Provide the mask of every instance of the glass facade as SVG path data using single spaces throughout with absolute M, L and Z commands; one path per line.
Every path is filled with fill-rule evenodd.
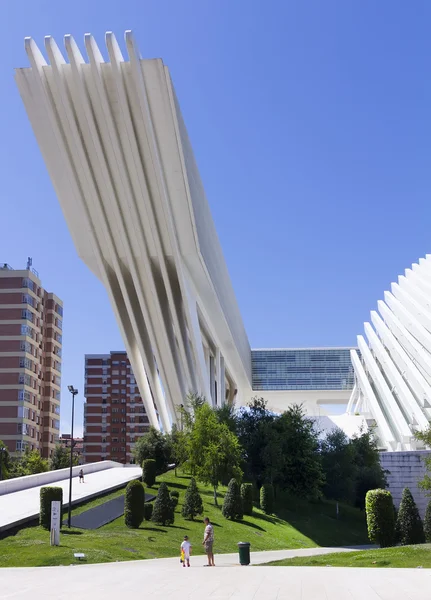
M 252 350 L 252 378 L 254 390 L 345 390 L 352 389 L 354 384 L 354 372 L 350 357 L 350 348 L 323 348 L 319 349 L 305 348 L 303 349 L 266 349 Z

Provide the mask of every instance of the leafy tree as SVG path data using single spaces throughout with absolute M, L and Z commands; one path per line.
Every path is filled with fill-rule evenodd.
M 353 450 L 353 457 L 352 464 L 355 469 L 355 479 L 354 500 L 355 506 L 361 509 L 365 508 L 365 498 L 368 491 L 375 489 L 383 489 L 387 487 L 386 471 L 381 467 L 377 440 L 372 429 L 352 438 L 351 443 Z
M 346 434 L 341 429 L 337 428 L 327 433 L 321 444 L 322 470 L 325 476 L 325 482 L 323 488 L 323 493 L 327 498 L 342 501 L 350 502 L 353 498 L 355 485 L 356 469 L 353 464 L 354 448 Z
M 237 417 L 235 411 L 235 406 L 225 403 L 224 405 L 215 409 L 215 412 L 219 423 L 227 425 L 227 426 L 232 433 L 237 434 Z
M 10 462 L 10 457 L 8 449 L 4 442 L 0 440 L 0 480 L 9 478 Z
M 176 490 L 170 492 L 171 501 L 174 511 L 177 506 L 179 501 L 179 492 Z
M 184 502 L 182 510 L 182 515 L 184 518 L 193 520 L 198 515 L 203 515 L 203 503 L 197 487 L 195 479 L 191 478 L 190 482 L 186 491 L 185 496 Z
M 409 489 L 405 488 L 403 492 L 401 502 L 398 510 L 398 514 L 396 524 L 396 529 L 401 545 L 406 545 L 419 544 L 425 542 L 424 534 L 424 530 L 417 506 Z
M 166 483 L 162 482 L 160 485 L 158 492 L 157 497 L 154 503 L 152 517 L 152 521 L 165 526 L 174 523 L 175 515 L 170 496 L 168 487 Z
M 215 412 L 205 403 L 196 410 L 192 429 L 189 435 L 189 464 L 196 477 L 205 484 L 212 485 L 214 492 L 214 501 L 217 506 L 217 489 L 219 484 L 232 478 L 239 478 L 243 474 L 240 468 L 241 456 L 241 449 L 237 437 L 230 431 L 226 425 L 218 422 Z
M 127 483 L 125 494 L 125 507 L 124 514 L 126 527 L 138 529 L 144 519 L 145 503 L 145 491 L 141 482 L 135 480 Z
M 222 509 L 222 513 L 225 518 L 229 519 L 242 520 L 243 516 L 243 507 L 241 494 L 240 487 L 237 481 L 232 478 L 229 483 L 227 491 L 225 495 L 223 504 Z
M 180 431 L 190 432 L 193 426 L 195 414 L 206 402 L 205 397 L 195 393 L 189 393 L 186 397 L 183 404 L 177 406 L 177 411 L 179 415 L 180 427 Z
M 148 487 L 152 488 L 156 481 L 156 471 L 157 465 L 155 459 L 145 459 L 142 464 L 142 480 Z
M 431 543 L 431 501 L 429 501 L 427 505 L 423 526 L 424 528 L 424 532 L 425 538 L 427 543 Z
M 395 514 L 392 496 L 389 491 L 382 489 L 376 489 L 367 491 L 366 500 L 366 509 L 368 532 L 368 536 L 371 542 L 377 543 L 383 548 L 393 545 L 395 536 Z
M 27 447 L 25 452 L 18 458 L 10 462 L 10 477 L 18 477 L 47 472 L 49 469 L 49 465 L 48 460 L 43 458 L 37 450 L 30 451 Z
M 423 479 L 418 484 L 420 488 L 426 492 L 431 492 L 431 455 L 423 459 L 425 464 L 426 472 Z M 416 432 L 415 436 L 417 440 L 422 442 L 426 447 L 431 448 L 431 422 L 427 429 L 421 432 Z
M 189 448 L 188 444 L 187 433 L 179 428 L 174 424 L 170 435 L 170 442 L 172 453 L 172 459 L 175 464 L 175 476 L 177 476 L 177 468 L 182 466 L 183 464 L 187 462 L 189 455 Z
M 272 484 L 264 484 L 260 490 L 260 506 L 262 510 L 263 510 L 265 514 L 272 514 L 274 510 L 274 489 Z
M 156 462 L 156 468 L 157 476 L 165 472 L 171 459 L 171 453 L 170 435 L 164 435 L 153 427 L 150 427 L 149 432 L 145 434 L 136 441 L 134 452 L 135 459 L 137 464 L 142 464 L 145 459 L 154 459 Z
M 64 446 L 60 444 L 57 444 L 54 449 L 51 457 L 49 462 L 50 470 L 56 470 L 70 467 L 70 447 L 69 449 Z M 74 452 L 73 459 L 73 465 L 75 466 L 79 464 L 79 460 L 78 456 Z
M 243 507 L 243 511 L 245 515 L 252 515 L 253 511 L 253 484 L 249 483 L 243 483 L 241 486 L 241 494 Z

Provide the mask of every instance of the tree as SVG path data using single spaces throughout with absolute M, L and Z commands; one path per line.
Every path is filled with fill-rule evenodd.
M 237 417 L 235 411 L 235 406 L 232 404 L 228 404 L 226 403 L 220 407 L 215 408 L 215 412 L 219 423 L 227 425 L 227 426 L 232 433 L 237 434 Z
M 401 502 L 398 510 L 398 514 L 396 524 L 396 529 L 401 545 L 406 545 L 419 544 L 425 542 L 423 526 L 417 506 L 408 487 L 403 490 Z
M 31 451 L 27 448 L 23 454 L 18 458 L 10 462 L 10 477 L 18 477 L 47 472 L 49 469 L 49 465 L 48 460 L 43 458 L 37 450 Z
M 427 543 L 431 543 L 431 501 L 429 501 L 427 505 L 423 526 L 424 526 L 424 531 L 425 539 Z
M 10 462 L 10 457 L 8 449 L 4 442 L 0 440 L 0 480 L 9 478 Z
M 383 489 L 387 487 L 386 471 L 381 467 L 377 441 L 373 430 L 368 430 L 367 432 L 363 432 L 359 435 L 352 438 L 351 443 L 353 451 L 352 465 L 355 470 L 354 493 L 354 500 L 355 506 L 361 509 L 365 508 L 365 498 L 368 491 L 375 489 Z
M 150 427 L 149 432 L 145 434 L 137 440 L 133 451 L 137 464 L 142 464 L 145 459 L 154 459 L 156 462 L 156 468 L 157 476 L 165 472 L 171 459 L 171 447 L 169 435 L 164 435 L 153 427 Z
M 263 510 L 265 514 L 272 514 L 274 510 L 274 489 L 272 484 L 264 484 L 260 490 L 260 506 L 262 510 Z
M 243 507 L 243 511 L 245 515 L 252 515 L 253 511 L 253 485 L 250 483 L 243 483 L 241 486 L 241 494 Z
M 429 456 L 424 458 L 425 467 L 426 471 L 423 479 L 418 484 L 421 489 L 428 493 L 431 493 L 431 456 Z M 415 436 L 417 440 L 422 442 L 426 447 L 431 448 L 431 422 L 427 429 L 421 432 L 416 432 Z
M 202 406 L 207 403 L 205 397 L 195 393 L 189 393 L 186 397 L 183 404 L 177 406 L 177 411 L 179 416 L 180 426 L 180 431 L 190 432 L 193 426 L 195 414 L 199 409 Z
M 124 511 L 125 523 L 128 528 L 138 529 L 144 519 L 145 509 L 145 491 L 141 482 L 135 480 L 127 483 L 125 494 L 125 507 Z
M 152 517 L 152 521 L 165 526 L 174 523 L 175 515 L 170 496 L 168 487 L 166 483 L 162 482 L 160 485 L 158 492 L 157 497 L 154 503 Z
M 195 479 L 191 478 L 190 482 L 186 491 L 185 496 L 184 502 L 182 510 L 182 515 L 184 518 L 193 520 L 198 515 L 203 515 L 203 503 L 197 487 Z
M 175 465 L 175 476 L 177 476 L 177 468 L 181 466 L 187 462 L 189 456 L 188 447 L 188 443 L 187 434 L 185 431 L 178 429 L 174 423 L 170 436 L 171 441 L 170 441 L 172 452 L 172 459 Z
M 392 496 L 389 491 L 382 489 L 376 489 L 367 491 L 366 500 L 366 508 L 368 535 L 370 541 L 378 544 L 383 548 L 393 545 L 395 536 L 395 514 Z
M 321 444 L 322 467 L 325 478 L 325 482 L 323 488 L 323 492 L 326 497 L 330 499 L 349 502 L 352 501 L 354 494 L 356 470 L 353 464 L 354 449 L 347 436 L 341 429 L 337 428 L 327 433 Z
M 49 462 L 50 470 L 57 470 L 70 467 L 70 447 L 69 449 L 64 446 L 60 444 L 57 444 L 54 449 L 51 457 Z M 78 456 L 74 452 L 73 457 L 73 465 L 75 466 L 79 464 L 79 460 Z
M 241 457 L 241 448 L 237 438 L 228 428 L 225 424 L 220 424 L 213 410 L 206 403 L 196 410 L 193 426 L 189 436 L 189 464 L 192 471 L 201 482 L 212 486 L 214 491 L 214 501 L 217 506 L 217 489 L 220 483 L 226 482 L 231 478 L 240 478 L 242 474 L 240 467 Z
M 239 485 L 237 481 L 232 478 L 229 483 L 227 491 L 225 495 L 223 504 L 222 509 L 222 513 L 225 518 L 235 520 L 243 520 L 243 509 L 241 493 Z
M 153 459 L 145 459 L 142 464 L 142 480 L 148 487 L 152 488 L 156 481 L 156 461 Z

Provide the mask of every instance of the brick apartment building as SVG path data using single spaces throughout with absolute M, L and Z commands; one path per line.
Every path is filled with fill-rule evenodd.
M 85 392 L 86 402 L 84 406 L 84 459 L 86 463 L 107 459 L 123 463 L 129 463 L 133 461 L 133 449 L 136 439 L 149 430 L 149 422 L 126 352 L 113 352 L 109 354 L 97 355 L 85 355 Z
M 0 438 L 7 446 L 12 456 L 16 456 L 27 448 L 31 450 L 39 450 L 43 457 L 49 458 L 59 438 L 60 414 L 60 398 L 63 306 L 61 301 L 55 294 L 44 291 L 37 272 L 31 268 L 30 258 L 26 269 L 16 270 L 4 263 L 0 263 Z

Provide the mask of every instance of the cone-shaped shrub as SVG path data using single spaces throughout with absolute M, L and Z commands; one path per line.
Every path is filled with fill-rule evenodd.
M 243 510 L 241 493 L 239 484 L 236 480 L 232 478 L 229 483 L 227 491 L 225 495 L 222 509 L 222 513 L 224 517 L 228 519 L 232 519 L 241 520 L 243 517 Z
M 153 504 L 148 502 L 144 504 L 144 518 L 146 521 L 150 521 L 152 517 L 153 509 Z
M 152 521 L 162 525 L 168 525 L 174 523 L 174 510 L 168 488 L 166 482 L 161 482 L 156 499 L 153 508 Z
M 174 509 L 177 507 L 179 500 L 179 492 L 175 490 L 170 492 L 171 502 Z
M 425 542 L 424 532 L 422 523 L 417 506 L 409 489 L 410 488 L 405 488 L 403 492 L 401 502 L 399 507 L 396 525 L 396 529 L 399 541 L 401 545 L 406 545 L 419 544 Z
M 62 504 L 63 498 L 63 491 L 61 487 L 47 486 L 40 489 L 40 509 L 39 524 L 44 528 L 49 530 L 51 527 L 51 501 L 60 501 Z M 62 523 L 62 515 L 59 522 Z
M 191 478 L 189 485 L 186 491 L 184 502 L 182 510 L 182 515 L 184 518 L 193 520 L 197 515 L 203 515 L 203 503 L 197 487 L 195 479 Z
M 272 484 L 265 484 L 261 487 L 260 494 L 260 506 L 263 511 L 267 514 L 272 514 L 274 510 L 274 489 Z
M 125 493 L 125 504 L 124 511 L 125 523 L 127 527 L 137 529 L 141 524 L 144 518 L 145 493 L 144 488 L 141 482 L 135 480 L 128 483 Z
M 392 496 L 389 491 L 382 489 L 375 489 L 367 492 L 366 497 L 366 508 L 368 535 L 370 541 L 379 544 L 381 548 L 393 545 L 395 533 L 395 514 Z
M 156 470 L 157 464 L 154 459 L 145 459 L 142 464 L 142 470 L 143 472 L 142 477 L 142 481 L 149 487 L 153 487 L 156 481 Z
M 425 539 L 427 543 L 431 543 L 431 500 L 430 500 L 427 506 L 425 514 L 424 523 L 423 523 Z
M 243 483 L 241 486 L 241 494 L 243 507 L 243 511 L 245 515 L 252 515 L 253 509 L 253 485 L 250 483 Z

